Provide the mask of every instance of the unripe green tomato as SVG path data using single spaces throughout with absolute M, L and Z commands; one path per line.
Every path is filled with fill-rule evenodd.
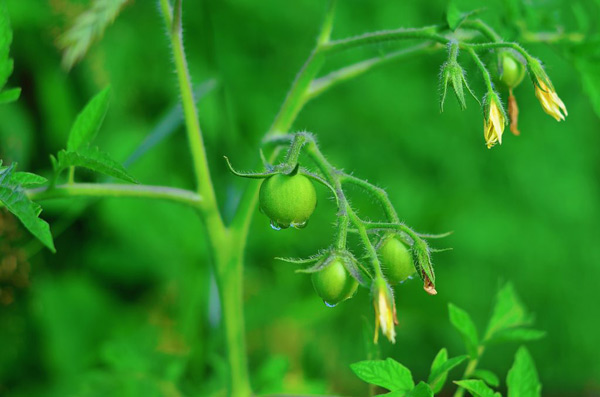
M 504 51 L 499 55 L 499 61 L 500 73 L 499 79 L 506 87 L 510 88 L 514 88 L 520 84 L 524 77 L 526 72 L 525 67 L 515 56 L 508 52 Z
M 390 284 L 397 284 L 404 281 L 416 272 L 411 253 L 403 242 L 396 236 L 390 236 L 384 240 L 378 249 L 378 254 L 381 261 L 383 273 Z
M 343 301 L 353 296 L 358 287 L 358 283 L 348 272 L 345 268 L 341 259 L 336 258 L 324 268 L 318 272 L 312 273 L 311 279 L 315 290 L 318 294 L 328 306 L 334 306 Z
M 280 228 L 286 228 L 290 226 L 299 227 L 303 227 L 306 223 L 316 207 L 317 199 L 315 188 L 310 180 L 305 176 L 300 174 L 296 174 L 292 176 L 281 174 L 276 174 L 264 180 L 261 185 L 259 197 L 261 211 L 268 216 L 271 220 L 273 227 Z

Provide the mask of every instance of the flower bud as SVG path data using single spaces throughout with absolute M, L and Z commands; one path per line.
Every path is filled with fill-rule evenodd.
M 506 123 L 506 119 L 502 105 L 498 96 L 495 92 L 491 91 L 484 97 L 484 136 L 488 149 L 492 147 L 497 143 L 502 144 L 502 136 Z

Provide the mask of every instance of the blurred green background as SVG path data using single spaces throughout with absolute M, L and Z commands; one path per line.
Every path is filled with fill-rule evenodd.
M 487 2 L 480 17 L 494 26 L 506 40 L 518 39 L 518 27 L 526 26 L 531 32 L 582 32 L 588 39 L 579 43 L 523 43 L 530 52 L 542 59 L 570 115 L 559 124 L 543 112 L 528 80 L 515 90 L 521 113 L 519 138 L 506 131 L 503 145 L 487 150 L 484 146 L 481 109 L 470 97 L 463 113 L 452 95 L 447 98 L 444 114 L 439 112 L 438 75 L 444 52 L 392 63 L 333 89 L 306 106 L 293 127 L 314 132 L 331 163 L 387 189 L 402 219 L 418 231 L 436 233 L 455 231 L 450 237 L 433 242 L 437 248 L 453 247 L 453 251 L 435 254 L 438 296 L 426 295 L 419 280 L 403 284 L 396 292 L 399 325 L 396 345 L 381 341 L 382 355 L 392 357 L 412 369 L 416 379 L 426 379 L 432 358 L 445 345 L 451 356 L 463 354 L 461 339 L 446 319 L 448 301 L 470 311 L 481 330 L 485 326 L 498 285 L 512 280 L 526 306 L 536 314 L 536 327 L 547 331 L 547 338 L 529 345 L 542 381 L 544 396 L 600 395 L 600 301 L 597 290 L 600 279 L 600 79 L 599 0 L 498 0 Z M 49 221 L 56 236 L 57 255 L 41 249 L 11 216 L 1 214 L 0 259 L 18 262 L 18 271 L 2 281 L 3 298 L 0 307 L 0 396 L 208 395 L 223 388 L 225 368 L 218 305 L 201 227 L 192 210 L 167 203 L 109 199 L 102 201 L 45 202 L 42 216 Z M 89 98 L 109 83 L 112 87 L 111 107 L 98 138 L 99 147 L 125 162 L 177 102 L 176 78 L 156 1 L 131 1 L 86 58 L 69 73 L 61 69 L 56 40 L 89 2 L 70 0 L 7 0 L 15 36 L 11 50 L 16 66 L 9 85 L 24 88 L 20 101 L 0 108 L 0 159 L 19 163 L 19 169 L 49 174 L 49 155 L 64 147 L 72 121 Z M 216 82 L 216 87 L 199 101 L 200 116 L 218 193 L 226 219 L 230 217 L 247 182 L 229 174 L 222 157 L 227 154 L 240 169 L 251 169 L 257 162 L 260 139 L 270 125 L 294 77 L 313 46 L 325 6 L 323 1 L 184 0 L 185 39 L 193 83 Z M 265 216 L 256 212 L 247 249 L 245 299 L 248 351 L 254 389 L 259 392 L 367 394 L 367 386 L 352 374 L 348 364 L 365 359 L 363 327 L 374 318 L 367 290 L 333 309 L 325 306 L 314 293 L 308 276 L 294 274 L 295 266 L 274 260 L 275 256 L 304 257 L 330 245 L 336 208 L 322 189 L 316 214 L 304 230 L 272 231 Z M 341 0 L 332 37 L 339 38 L 368 31 L 442 23 L 447 2 Z M 191 188 L 193 179 L 185 135 L 182 127 L 128 167 L 141 182 Z M 505 375 L 518 345 L 510 345 L 488 350 L 480 366 Z M 345 52 L 327 63 L 323 72 L 408 44 L 398 43 Z M 482 80 L 467 57 L 460 57 L 476 95 L 484 94 Z M 353 201 L 364 216 L 378 216 L 373 200 L 354 192 Z M 480 1 L 457 2 L 462 11 L 479 8 Z M 81 172 L 83 180 L 97 178 Z

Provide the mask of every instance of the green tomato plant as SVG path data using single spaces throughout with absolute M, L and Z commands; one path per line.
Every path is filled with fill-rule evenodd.
M 321 150 L 315 134 L 294 131 L 294 122 L 306 104 L 334 86 L 363 74 L 382 64 L 407 57 L 445 51 L 449 54 L 440 74 L 442 108 L 448 87 L 452 88 L 462 109 L 466 107 L 465 90 L 474 96 L 459 60 L 459 52 L 470 58 L 483 79 L 486 91 L 481 101 L 484 114 L 484 137 L 488 148 L 501 142 L 507 118 L 492 76 L 512 91 L 528 72 L 544 110 L 558 120 L 565 118 L 566 111 L 541 63 L 518 43 L 505 41 L 486 24 L 471 13 L 449 12 L 447 20 L 437 25 L 370 32 L 348 38 L 332 39 L 335 1 L 330 1 L 314 47 L 296 77 L 263 141 L 260 151 L 262 167 L 257 172 L 244 173 L 236 170 L 226 157 L 226 163 L 235 176 L 261 180 L 249 182 L 231 221 L 226 223 L 216 196 L 187 64 L 182 26 L 183 0 L 159 0 L 159 9 L 165 24 L 176 74 L 195 180 L 195 190 L 142 184 L 120 164 L 92 144 L 108 109 L 110 90 L 106 88 L 92 98 L 74 121 L 66 147 L 51 157 L 53 172 L 50 178 L 16 170 L 16 164 L 5 164 L 0 170 L 0 201 L 48 250 L 55 251 L 50 225 L 39 217 L 42 203 L 48 200 L 83 197 L 131 197 L 148 200 L 165 200 L 193 208 L 200 217 L 210 249 L 212 269 L 217 283 L 221 305 L 228 377 L 228 395 L 244 397 L 252 394 L 248 372 L 242 305 L 244 254 L 252 216 L 257 207 L 267 216 L 275 229 L 306 227 L 318 203 L 314 184 L 322 185 L 334 200 L 337 208 L 336 226 L 330 247 L 308 258 L 281 258 L 287 261 L 306 266 L 298 271 L 310 274 L 316 294 L 329 305 L 334 306 L 352 297 L 359 286 L 370 290 L 375 313 L 375 341 L 379 330 L 391 341 L 395 341 L 396 310 L 394 300 L 394 288 L 415 275 L 422 280 L 424 290 L 434 296 L 437 292 L 430 240 L 446 236 L 420 233 L 403 223 L 385 190 L 331 164 Z M 85 55 L 87 48 L 118 13 L 125 1 L 109 2 L 96 1 L 59 43 L 65 50 L 64 66 L 70 67 Z M 326 75 L 320 75 L 323 64 L 340 52 L 353 48 L 409 40 L 420 43 L 343 67 Z M 12 70 L 9 48 L 12 37 L 5 5 L 2 0 L 0 28 L 0 89 L 4 86 Z M 381 210 L 380 220 L 364 220 L 348 198 L 347 185 L 357 187 L 375 198 Z M 474 393 L 469 382 L 484 347 L 478 343 L 468 320 L 459 327 L 471 345 L 470 362 L 460 387 Z M 440 390 L 443 376 L 460 362 L 448 360 L 443 350 L 435 360 L 427 393 Z M 125 182 L 90 183 L 78 182 L 76 173 L 82 167 Z M 18 100 L 20 88 L 0 90 L 0 103 Z M 492 73 L 480 55 L 491 53 L 497 57 L 496 73 Z M 348 245 L 349 234 L 358 236 L 362 252 L 353 252 Z M 407 396 L 413 387 L 390 389 Z M 465 316 L 451 308 L 451 319 Z M 509 102 L 509 117 L 517 118 L 513 107 Z M 354 367 L 359 376 L 365 372 Z M 225 163 L 211 165 L 221 168 Z

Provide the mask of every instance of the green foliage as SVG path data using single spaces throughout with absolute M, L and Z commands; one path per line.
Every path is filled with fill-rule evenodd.
M 508 283 L 497 293 L 496 301 L 492 316 L 487 327 L 484 339 L 485 343 L 492 343 L 498 341 L 527 341 L 540 339 L 546 334 L 542 331 L 526 328 L 533 323 L 533 316 L 527 312 L 516 293 L 512 284 Z
M 479 340 L 477 330 L 469 314 L 465 311 L 450 303 L 448 306 L 450 320 L 452 324 L 460 333 L 463 338 L 469 354 L 472 359 L 476 359 L 478 356 L 478 350 Z
M 398 363 L 393 358 L 388 358 L 384 361 L 365 361 L 350 365 L 352 370 L 363 380 L 369 383 L 387 388 L 391 391 L 390 396 L 402 396 L 423 395 L 430 396 L 442 392 L 450 371 L 459 366 L 468 359 L 468 363 L 461 379 L 452 382 L 460 387 L 453 396 L 462 397 L 465 390 L 478 397 L 501 397 L 500 393 L 495 391 L 492 387 L 499 387 L 501 383 L 497 375 L 488 370 L 477 369 L 478 364 L 485 349 L 485 345 L 479 342 L 476 328 L 469 314 L 453 304 L 449 304 L 449 320 L 463 338 L 468 355 L 463 355 L 448 359 L 448 349 L 442 348 L 433 360 L 427 382 L 420 382 L 417 387 L 407 388 L 408 384 L 401 389 L 393 382 L 397 379 L 410 378 L 410 384 L 414 386 L 410 370 Z M 514 363 L 507 376 L 507 384 L 509 392 L 509 397 L 534 397 L 539 396 L 541 388 L 533 360 L 525 348 L 521 346 L 516 354 Z M 511 284 L 507 284 L 499 290 L 490 324 L 498 324 L 499 313 L 525 312 L 517 297 Z
M 523 346 L 516 352 L 514 363 L 508 373 L 506 382 L 508 389 L 508 397 L 536 397 L 541 395 L 541 385 L 539 381 L 537 372 L 532 358 L 527 349 Z
M 476 369 L 473 373 L 473 378 L 477 378 L 482 380 L 490 386 L 494 387 L 498 387 L 500 384 L 500 380 L 496 374 L 491 371 L 482 369 Z
M 393 392 L 401 392 L 405 393 L 411 391 L 414 387 L 414 382 L 410 370 L 390 357 L 385 360 L 379 360 L 363 361 L 352 364 L 351 368 L 357 376 L 366 382 L 383 387 Z
M 12 164 L 8 167 L 0 168 L 0 202 L 13 214 L 18 218 L 26 228 L 48 248 L 55 253 L 55 249 L 49 226 L 45 221 L 39 218 L 42 208 L 37 204 L 30 200 L 25 193 L 23 184 L 28 186 L 41 183 L 44 178 L 27 173 L 14 173 L 15 164 Z M 0 167 L 2 162 L 0 160 Z
M 14 64 L 13 60 L 9 56 L 9 52 L 12 39 L 12 31 L 10 25 L 8 12 L 5 1 L 1 1 L 0 4 L 0 105 L 16 101 L 19 97 L 21 92 L 20 88 L 16 88 L 5 90 L 3 89 L 8 79 L 13 72 Z
M 110 87 L 107 87 L 92 98 L 81 112 L 78 114 L 69 134 L 67 145 L 67 151 L 76 152 L 89 146 L 96 136 L 108 109 L 109 101 Z
M 278 1 L 204 2 L 183 1 L 187 65 L 193 82 L 218 76 L 219 86 L 197 106 L 219 208 L 212 215 L 248 228 L 243 272 L 231 264 L 227 273 L 243 276 L 245 313 L 233 311 L 248 327 L 233 335 L 247 338 L 248 363 L 255 393 L 366 395 L 366 387 L 346 365 L 357 360 L 393 357 L 410 368 L 415 380 L 429 380 L 431 359 L 441 346 L 458 355 L 459 336 L 441 317 L 448 300 L 468 309 L 477 325 L 487 325 L 481 313 L 500 277 L 523 286 L 521 300 L 536 312 L 548 336 L 534 352 L 544 389 L 572 394 L 595 393 L 600 372 L 597 353 L 598 308 L 574 302 L 594 302 L 600 255 L 595 239 L 599 216 L 597 167 L 598 149 L 598 1 L 548 2 L 512 0 L 491 3 L 478 15 L 506 41 L 514 41 L 540 59 L 569 110 L 567 123 L 556 123 L 543 114 L 527 80 L 515 90 L 520 112 L 521 138 L 505 133 L 502 146 L 487 152 L 481 145 L 478 107 L 447 106 L 440 116 L 436 80 L 446 45 L 390 41 L 325 56 L 317 55 L 294 85 L 279 118 L 273 119 L 294 76 L 310 54 L 325 7 L 321 2 L 299 0 L 290 19 Z M 64 249 L 52 256 L 35 241 L 23 241 L 24 229 L 3 208 L 0 214 L 0 341 L 0 394 L 13 396 L 78 395 L 226 395 L 229 373 L 226 319 L 242 283 L 234 282 L 219 299 L 210 265 L 216 257 L 206 240 L 222 234 L 201 226 L 195 209 L 148 200 L 87 198 L 44 200 L 44 218 L 52 219 L 52 232 Z M 111 83 L 111 113 L 96 144 L 117 159 L 125 159 L 142 142 L 153 142 L 142 158 L 126 167 L 139 179 L 155 185 L 195 189 L 180 122 L 172 122 L 169 138 L 155 146 L 151 133 L 180 96 L 155 2 L 135 1 L 111 29 L 82 29 L 72 48 L 91 42 L 97 50 L 68 75 L 59 69 L 55 37 L 98 1 L 6 0 L 15 32 L 11 50 L 16 72 L 7 86 L 23 86 L 22 100 L 0 108 L 0 159 L 53 180 L 46 154 L 63 147 L 66 132 L 87 98 Z M 271 258 L 278 256 L 305 257 L 328 246 L 335 207 L 319 188 L 319 207 L 304 230 L 274 232 L 254 213 L 254 222 L 235 216 L 237 206 L 257 209 L 246 189 L 258 184 L 230 177 L 221 161 L 225 153 L 244 169 L 256 163 L 256 149 L 271 124 L 283 132 L 312 129 L 331 163 L 385 188 L 403 220 L 433 232 L 455 230 L 447 244 L 456 250 L 436 257 L 439 297 L 425 296 L 417 282 L 409 280 L 394 290 L 398 313 L 397 344 L 373 343 L 373 328 L 363 335 L 361 326 L 374 306 L 364 289 L 336 310 L 325 307 L 312 290 L 310 280 Z M 405 3 L 376 0 L 356 9 L 342 1 L 329 19 L 334 39 L 374 30 L 448 23 L 455 32 L 443 31 L 444 36 L 484 44 L 488 39 L 469 24 L 477 18 L 463 18 L 462 12 L 482 6 L 473 0 L 456 1 L 447 21 L 439 20 L 449 2 Z M 504 379 L 514 343 L 539 338 L 543 333 L 525 325 L 506 328 L 487 341 L 485 329 L 478 330 L 485 352 L 478 364 L 494 373 L 476 370 L 462 380 L 480 379 L 504 394 Z M 346 193 L 363 220 L 379 219 L 372 197 L 351 186 Z M 14 274 L 28 273 L 32 282 L 14 288 L 13 304 L 3 306 L 12 284 L 5 278 L 14 258 L 27 259 Z M 475 93 L 484 90 L 478 71 L 464 49 L 458 59 Z M 451 391 L 469 359 L 450 372 L 442 393 Z M 36 196 L 48 187 L 20 182 L 26 195 Z M 484 64 L 491 66 L 497 50 L 480 50 Z M 0 91 L 0 101 L 16 98 L 18 88 Z M 225 239 L 227 257 L 243 246 Z M 358 246 L 356 230 L 349 231 L 350 248 Z M 423 382 L 407 393 L 429 392 Z M 360 342 L 362 336 L 373 350 L 366 355 Z M 434 248 L 420 244 L 420 252 L 435 252 Z M 565 271 L 565 264 L 577 264 L 577 271 Z M 309 86 L 309 96 L 293 95 Z M 61 195 L 62 187 L 45 196 Z M 497 87 L 504 103 L 507 94 Z M 242 362 L 244 354 L 231 354 Z
M 460 381 L 454 381 L 457 385 L 469 391 L 473 396 L 480 397 L 501 397 L 501 394 L 496 392 L 492 389 L 486 385 L 486 383 L 481 380 L 462 380 Z
M 435 394 L 442 390 L 446 381 L 449 371 L 456 367 L 466 360 L 467 356 L 464 355 L 448 359 L 448 354 L 446 348 L 442 348 L 433 361 L 431 367 L 431 371 L 427 382 Z
M 91 148 L 82 149 L 77 152 L 62 150 L 58 153 L 56 158 L 52 157 L 51 158 L 56 175 L 58 175 L 64 170 L 70 167 L 83 167 L 96 172 L 134 183 L 138 183 L 135 178 L 129 175 L 125 168 L 110 157 L 107 153 L 101 151 L 96 147 Z

